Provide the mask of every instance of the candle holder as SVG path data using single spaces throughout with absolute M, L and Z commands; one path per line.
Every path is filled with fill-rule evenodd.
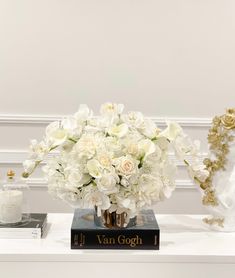
M 2 187 L 0 191 L 0 226 L 5 226 L 9 227 L 14 226 L 20 226 L 30 222 L 30 210 L 28 202 L 29 188 L 27 184 L 21 181 L 15 181 L 15 174 L 11 169 L 7 174 L 7 180 Z

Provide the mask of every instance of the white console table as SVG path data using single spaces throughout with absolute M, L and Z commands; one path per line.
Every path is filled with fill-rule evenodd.
M 73 214 L 49 214 L 48 219 L 50 225 L 47 236 L 43 239 L 35 240 L 0 240 L 0 278 L 24 278 L 28 277 L 37 278 L 67 278 L 80 277 L 89 278 L 110 277 L 115 278 L 120 277 L 137 278 L 141 277 L 186 278 L 223 278 L 235 277 L 235 233 L 222 233 L 210 231 L 201 221 L 202 216 L 184 215 L 158 215 L 157 217 L 161 230 L 161 250 L 157 251 L 127 250 L 70 250 L 70 230 Z

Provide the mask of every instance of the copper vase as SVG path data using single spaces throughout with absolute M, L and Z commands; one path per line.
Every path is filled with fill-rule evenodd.
M 136 216 L 133 218 L 129 218 L 128 214 L 124 212 L 120 214 L 118 214 L 114 211 L 115 212 L 109 212 L 109 210 L 101 210 L 101 216 L 98 216 L 97 213 L 97 207 L 95 207 L 94 220 L 96 225 L 100 227 L 104 227 L 112 229 L 115 228 L 127 228 L 135 226 L 136 224 L 137 217 Z

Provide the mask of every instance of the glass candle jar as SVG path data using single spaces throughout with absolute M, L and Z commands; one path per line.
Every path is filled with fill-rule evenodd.
M 21 181 L 16 181 L 14 177 L 15 173 L 11 170 L 7 174 L 7 179 L 3 185 L 0 191 L 0 225 L 16 225 L 24 223 L 30 221 L 30 211 L 27 199 L 29 189 L 28 185 Z
M 3 223 L 16 223 L 21 221 L 22 219 L 22 211 L 23 197 L 23 193 L 19 190 L 2 190 L 0 193 L 0 222 Z

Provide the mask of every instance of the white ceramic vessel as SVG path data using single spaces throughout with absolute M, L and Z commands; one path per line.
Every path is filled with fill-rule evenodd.
M 235 142 L 229 143 L 229 152 L 226 157 L 227 159 L 225 170 L 220 170 L 216 172 L 213 178 L 213 188 L 215 192 L 218 202 L 218 206 L 206 206 L 214 219 L 223 219 L 222 225 L 218 225 L 216 222 L 210 225 L 212 229 L 225 232 L 235 232 Z

